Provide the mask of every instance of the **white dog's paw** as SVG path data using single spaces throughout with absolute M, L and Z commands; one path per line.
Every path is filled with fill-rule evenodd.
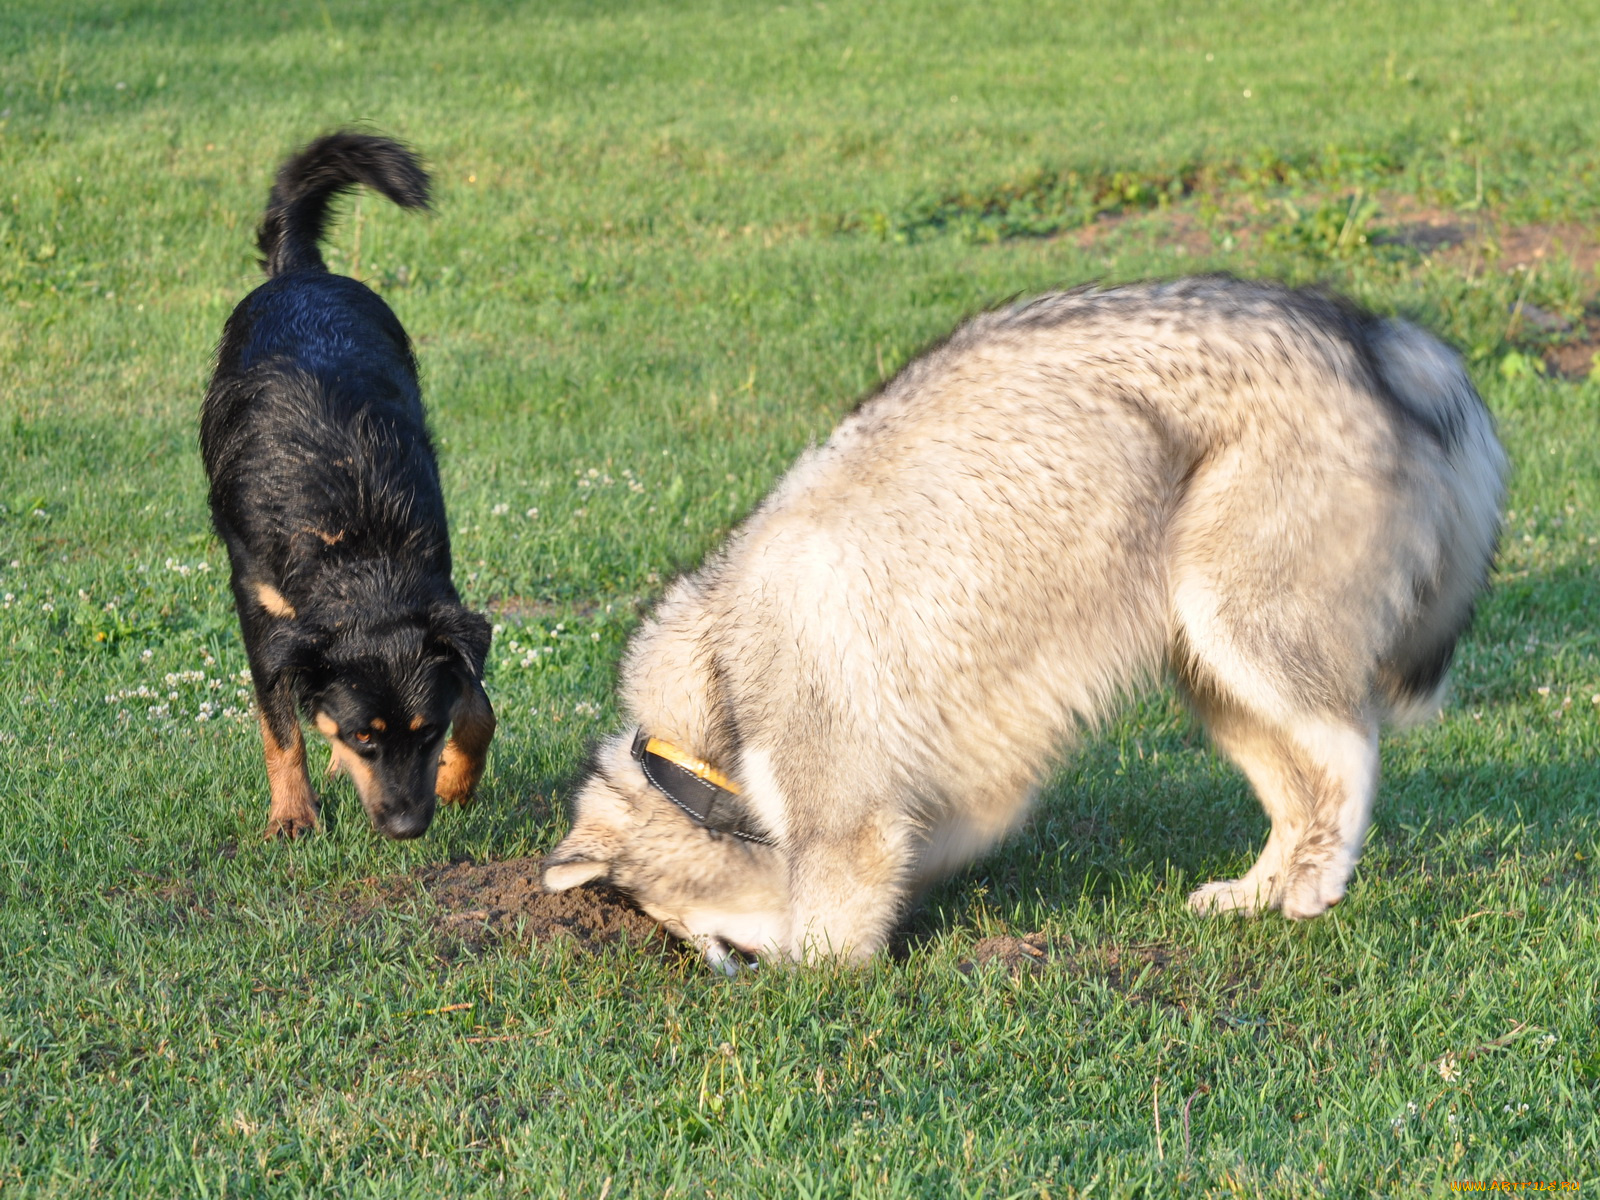
M 1270 909 L 1273 905 L 1270 890 L 1246 876 L 1242 879 L 1213 881 L 1203 885 L 1189 894 L 1187 902 L 1190 909 L 1199 914 L 1214 915 L 1226 912 L 1238 912 L 1249 915 Z
M 1281 908 L 1284 917 L 1294 920 L 1307 920 L 1320 916 L 1343 899 L 1345 892 L 1344 884 L 1333 884 L 1329 870 L 1301 872 L 1291 882 L 1285 893 Z

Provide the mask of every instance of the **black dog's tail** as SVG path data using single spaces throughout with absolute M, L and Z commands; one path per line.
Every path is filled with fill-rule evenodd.
M 266 274 L 271 277 L 293 270 L 327 270 L 318 246 L 326 225 L 330 200 L 357 184 L 365 184 L 404 208 L 427 208 L 429 201 L 429 178 L 413 153 L 401 144 L 383 137 L 338 131 L 315 140 L 283 164 L 277 174 L 257 240 Z

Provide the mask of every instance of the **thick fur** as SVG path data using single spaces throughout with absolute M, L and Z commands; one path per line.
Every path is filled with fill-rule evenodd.
M 328 273 L 317 247 L 331 198 L 359 182 L 407 208 L 427 207 L 428 179 L 409 150 L 385 138 L 337 132 L 312 143 L 280 168 L 258 238 L 268 282 L 244 298 L 225 326 L 202 416 L 201 440 L 214 526 L 228 549 L 234 595 L 257 695 L 271 792 L 268 833 L 295 836 L 317 826 L 317 800 L 306 769 L 300 714 L 310 717 L 331 744 L 330 766 L 350 773 L 375 828 L 391 838 L 416 837 L 428 829 L 438 797 L 465 803 L 481 775 L 495 720 L 480 680 L 491 634 L 485 618 L 464 608 L 453 585 L 445 509 L 408 336 L 386 303 L 357 280 Z
M 984 852 L 1018 823 L 1055 753 L 1128 691 L 1170 668 L 1221 749 L 1245 771 L 1273 822 L 1266 849 L 1244 878 L 1207 883 L 1189 898 L 1198 911 L 1278 909 L 1291 918 L 1314 917 L 1342 899 L 1372 813 L 1380 723 L 1414 721 L 1431 710 L 1494 555 L 1505 464 L 1489 415 L 1454 355 L 1426 333 L 1316 293 L 1213 277 L 1051 295 L 975 318 L 865 401 L 820 448 L 809 451 L 704 567 L 675 583 L 630 644 L 621 699 L 638 726 L 730 771 L 777 847 L 751 846 L 698 828 L 649 787 L 628 755 L 628 734 L 607 742 L 575 800 L 573 830 L 548 860 L 552 888 L 605 876 L 721 962 L 731 946 L 796 959 L 873 954 L 917 889 Z

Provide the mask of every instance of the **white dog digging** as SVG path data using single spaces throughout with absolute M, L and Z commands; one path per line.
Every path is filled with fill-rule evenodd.
M 725 969 L 742 952 L 794 960 L 870 957 L 918 890 L 987 850 L 1020 821 L 1054 753 L 1129 691 L 1170 670 L 1219 748 L 1243 769 L 1272 822 L 1265 850 L 1243 878 L 1207 883 L 1189 897 L 1193 908 L 1317 916 L 1343 897 L 1368 824 L 1378 775 L 1377 730 L 1429 715 L 1492 558 L 1506 466 L 1488 414 L 1454 355 L 1426 333 L 1321 295 L 1220 277 L 1052 295 L 976 318 L 899 374 L 802 459 L 706 565 L 675 583 L 629 645 L 620 692 L 634 726 L 605 742 L 573 803 L 573 829 L 545 861 L 544 884 L 554 891 L 605 878 Z

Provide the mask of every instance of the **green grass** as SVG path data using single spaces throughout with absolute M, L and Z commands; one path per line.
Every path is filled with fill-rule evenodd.
M 1375 5 L 720 4 L 14 3 L 0 13 L 0 606 L 0 1195 L 1018 1196 L 1447 1194 L 1450 1179 L 1599 1180 L 1600 658 L 1600 385 L 1542 378 L 1515 303 L 1579 317 L 1596 281 L 1561 258 L 1519 277 L 1468 255 L 1438 258 L 1342 236 L 1350 212 L 1378 231 L 1403 199 L 1478 219 L 1594 222 L 1600 175 L 1600 13 L 1592 3 Z M 1502 561 L 1442 723 L 1387 745 L 1376 825 L 1347 903 L 1314 924 L 1195 920 L 1181 903 L 1188 886 L 1246 866 L 1266 832 L 1256 804 L 1169 695 L 1146 697 L 1066 763 L 1025 833 L 932 897 L 909 958 L 854 973 L 761 973 L 730 983 L 647 953 L 583 959 L 561 948 L 442 957 L 425 898 L 389 903 L 394 879 L 430 862 L 538 853 L 560 836 L 563 790 L 591 737 L 613 724 L 612 668 L 641 607 L 710 547 L 854 398 L 969 311 L 1057 284 L 1205 268 L 1329 280 L 1378 308 L 1415 314 L 1465 348 L 1517 465 Z M 468 599 L 503 612 L 489 683 L 503 721 L 480 802 L 411 845 L 375 841 L 344 784 L 330 789 L 331 828 L 303 845 L 267 845 L 260 750 L 235 677 L 244 666 L 193 442 L 210 349 L 230 308 L 256 281 L 250 236 L 279 156 L 321 129 L 353 121 L 412 139 L 437 171 L 437 216 L 421 220 L 368 198 L 333 234 L 331 260 L 380 286 L 419 343 Z M 958 969 L 979 937 L 1037 930 L 1056 947 L 1055 966 L 1034 977 Z M 1198 253 L 1168 235 L 1175 215 L 1214 235 Z M 1127 219 L 1086 243 L 1071 234 L 1101 211 Z

